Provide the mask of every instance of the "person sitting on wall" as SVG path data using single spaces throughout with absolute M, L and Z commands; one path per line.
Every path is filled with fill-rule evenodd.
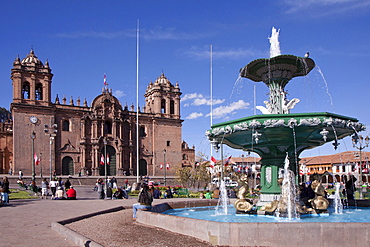
M 211 199 L 212 197 L 211 193 L 208 189 L 205 195 L 206 200 L 207 199 Z
M 220 193 L 220 191 L 218 187 L 214 190 L 213 194 L 213 198 L 215 199 L 219 199 Z
M 67 192 L 66 190 L 67 199 L 70 200 L 76 200 L 76 193 L 77 195 L 75 188 L 74 190 L 73 186 L 70 186 L 69 190 Z
M 171 188 L 168 186 L 165 192 L 165 198 L 173 198 L 173 196 Z
M 150 193 L 148 185 L 144 184 L 143 183 L 142 188 L 139 194 L 138 203 L 134 204 L 133 207 L 133 219 L 136 219 L 136 214 L 138 209 L 150 209 L 153 201 L 153 197 L 151 191 Z
M 153 195 L 154 199 L 160 199 L 161 195 L 161 191 L 157 188 L 155 187 L 153 191 Z

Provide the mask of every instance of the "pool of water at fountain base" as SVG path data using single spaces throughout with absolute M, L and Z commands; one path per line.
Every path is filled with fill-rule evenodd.
M 164 214 L 172 215 L 197 219 L 201 219 L 210 221 L 223 222 L 233 222 L 237 223 L 254 222 L 265 222 L 269 223 L 280 222 L 288 222 L 286 223 L 295 222 L 370 222 L 370 208 L 357 208 L 343 209 L 343 214 L 335 214 L 335 209 L 331 207 L 328 208 L 329 213 L 327 213 L 316 215 L 301 215 L 301 218 L 290 219 L 284 218 L 280 218 L 272 216 L 261 215 L 241 214 L 236 214 L 235 209 L 231 204 L 228 209 L 228 215 L 216 215 L 215 211 L 215 207 L 207 207 L 187 208 L 173 209 L 165 211 Z

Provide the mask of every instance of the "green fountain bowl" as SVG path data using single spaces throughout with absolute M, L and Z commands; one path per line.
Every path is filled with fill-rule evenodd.
M 206 133 L 208 139 L 214 142 L 226 144 L 232 148 L 255 152 L 263 158 L 284 157 L 286 152 L 299 154 L 306 149 L 317 147 L 329 142 L 341 139 L 352 134 L 365 130 L 365 126 L 359 122 L 354 118 L 326 112 L 321 112 L 317 113 L 276 114 L 255 115 L 222 123 L 214 124 Z
M 315 62 L 309 58 L 305 58 L 292 55 L 281 55 L 266 59 L 258 59 L 251 62 L 240 70 L 240 76 L 246 78 L 250 79 L 253 81 L 258 82 L 262 81 L 268 83 L 272 80 L 279 79 L 290 80 L 294 77 L 307 75 L 315 66 Z

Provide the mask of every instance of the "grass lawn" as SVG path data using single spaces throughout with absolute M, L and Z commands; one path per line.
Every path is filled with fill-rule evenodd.
M 9 198 L 10 200 L 21 199 L 32 199 L 39 198 L 38 196 L 34 196 L 34 193 L 31 192 L 27 190 L 20 190 L 10 189 L 11 193 L 9 194 Z

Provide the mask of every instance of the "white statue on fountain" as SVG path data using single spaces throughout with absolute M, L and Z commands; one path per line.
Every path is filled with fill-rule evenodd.
M 300 102 L 300 99 L 296 98 L 291 99 L 293 100 L 288 100 L 286 97 L 286 92 L 283 92 L 284 96 L 284 100 L 282 104 L 282 112 L 280 112 L 278 111 L 279 107 L 278 108 L 277 103 L 274 103 L 274 104 L 269 101 L 264 101 L 264 103 L 266 106 L 267 107 L 261 106 L 256 106 L 256 109 L 260 110 L 262 113 L 263 114 L 289 114 L 291 109 L 293 109 L 294 108 L 296 104 Z

